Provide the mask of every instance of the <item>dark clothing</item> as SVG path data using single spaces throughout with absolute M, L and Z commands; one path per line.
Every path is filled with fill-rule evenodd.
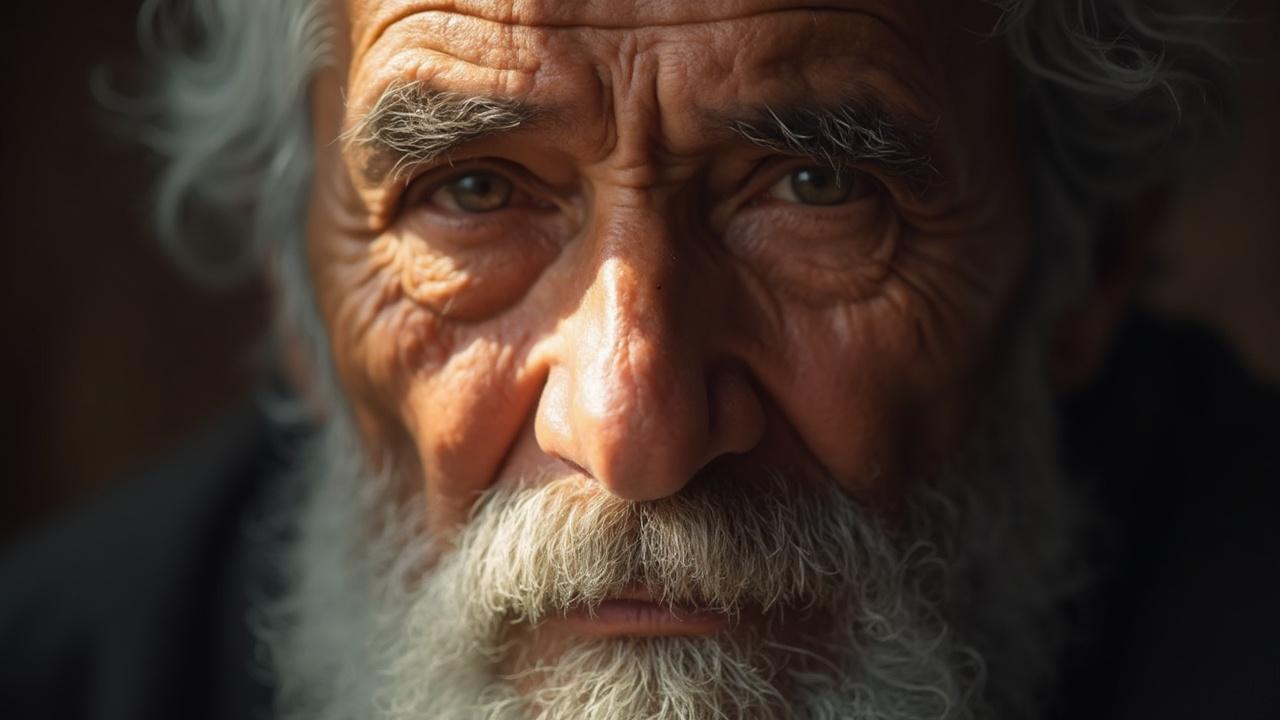
M 0 565 L 0 718 L 15 720 L 194 720 L 219 718 L 253 720 L 270 707 L 269 694 L 250 660 L 253 648 L 246 612 L 263 558 L 254 552 L 254 512 L 269 490 L 263 485 L 279 470 L 281 454 L 263 416 L 246 409 L 222 419 L 172 457 L 12 549 Z
M 1106 372 L 1088 391 L 1064 403 L 1064 442 L 1072 472 L 1095 481 L 1096 503 L 1117 530 L 1098 550 L 1103 571 L 1094 590 L 1080 605 L 1080 628 L 1065 663 L 1062 696 L 1053 717 L 1268 720 L 1280 716 L 1280 394 L 1251 380 L 1219 342 L 1202 332 L 1146 319 L 1134 321 L 1122 334 Z M 224 419 L 171 460 L 16 546 L 0 564 L 0 718 L 127 720 L 270 717 L 270 689 L 255 657 L 247 619 L 251 591 L 265 580 L 263 542 L 253 528 L 291 445 L 258 414 L 248 410 Z
M 1107 370 L 1094 386 L 1065 405 L 1065 453 L 1073 470 L 1096 481 L 1092 490 L 1115 530 L 1100 559 L 1105 570 L 1089 611 L 1092 631 L 1069 657 L 1061 718 L 1280 719 L 1280 391 L 1252 380 L 1221 342 L 1201 329 L 1167 325 L 1149 318 L 1131 323 L 1113 351 Z

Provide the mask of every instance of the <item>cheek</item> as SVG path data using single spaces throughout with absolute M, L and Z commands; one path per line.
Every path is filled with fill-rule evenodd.
M 754 361 L 764 389 L 781 415 L 779 426 L 795 436 L 778 444 L 807 452 L 816 464 L 853 493 L 871 497 L 895 495 L 895 485 L 921 476 L 939 461 L 963 450 L 1004 339 L 1009 311 L 1018 298 L 1018 265 L 940 253 L 925 258 L 919 251 L 905 250 L 896 254 L 891 269 L 872 295 L 853 301 L 819 306 L 793 299 L 774 303 L 773 340 Z M 998 252 L 1003 241 L 988 237 L 986 252 Z M 978 276 L 976 268 L 999 269 L 997 274 Z M 947 245 L 945 238 L 932 238 L 930 242 Z M 951 252 L 959 254 L 959 245 L 951 244 Z
M 464 521 L 476 499 L 504 473 L 512 472 L 511 462 L 522 439 L 532 439 L 532 415 L 544 375 L 528 363 L 528 333 L 518 328 L 514 320 L 460 330 L 457 344 L 448 359 L 431 373 L 419 376 L 404 397 L 403 413 L 424 474 L 431 525 L 436 530 Z
M 542 271 L 558 254 L 558 246 L 538 222 L 530 222 L 519 228 L 507 224 L 477 232 L 443 227 L 420 217 L 404 222 L 404 226 L 379 239 L 385 253 L 390 254 L 404 292 L 412 300 L 442 317 L 463 322 L 475 322 L 489 318 L 511 307 L 530 287 Z
M 523 373 L 519 361 L 527 334 L 520 329 L 521 322 L 531 322 L 524 312 L 487 322 L 467 323 L 445 318 L 411 296 L 402 284 L 403 268 L 391 262 L 380 265 L 364 262 L 359 270 L 333 270 L 330 275 L 347 279 L 330 290 L 334 298 L 329 322 L 334 359 L 372 462 L 390 454 L 399 469 L 415 473 L 412 480 L 425 489 L 432 528 L 457 523 L 496 474 L 538 388 L 538 379 Z
M 472 247 L 425 241 L 420 233 L 402 227 L 372 238 L 330 236 L 320 238 L 315 256 L 333 355 L 354 405 L 377 403 L 385 413 L 402 415 L 412 423 L 417 403 L 408 400 L 423 378 L 441 378 L 428 384 L 445 387 L 443 405 L 457 402 L 447 391 L 450 384 L 472 386 L 470 378 L 491 376 L 496 369 L 484 366 L 507 355 L 499 349 L 518 335 L 507 318 L 555 254 L 556 249 L 531 237 L 506 237 Z M 487 344 L 484 337 L 501 339 Z
M 491 484 L 536 400 L 541 379 L 523 364 L 532 336 L 551 319 L 546 294 L 530 293 L 558 248 L 512 236 L 497 236 L 490 243 L 450 244 L 438 235 L 429 243 L 406 226 L 372 237 L 341 233 L 332 222 L 321 232 L 312 232 L 311 259 L 335 365 L 373 463 L 387 456 L 425 488 L 431 523 L 435 526 L 463 519 L 479 493 Z
M 773 208 L 750 209 L 729 223 L 725 233 L 725 244 L 729 251 L 779 294 L 816 308 L 857 301 L 874 296 L 887 275 L 900 240 L 900 222 L 877 191 L 844 207 L 826 208 L 806 208 L 804 212 Z
M 778 309 L 785 316 L 780 336 L 771 346 L 782 349 L 756 361 L 757 375 L 777 417 L 773 422 L 767 462 L 784 464 L 786 470 L 794 472 L 806 464 L 815 465 L 852 493 L 866 497 L 877 495 L 885 477 L 896 476 L 897 457 L 902 451 L 899 445 L 907 440 L 900 431 L 914 391 L 904 372 L 915 359 L 895 308 L 882 298 L 877 297 L 832 309 L 791 303 Z
M 400 413 L 402 400 L 416 373 L 429 372 L 442 365 L 452 352 L 456 339 L 456 330 L 435 312 L 412 299 L 401 281 L 402 270 L 393 263 L 370 262 L 367 258 L 353 263 L 354 267 L 333 269 L 330 274 L 337 279 L 332 283 L 329 322 L 331 351 L 353 405 L 376 405 L 384 412 L 392 415 Z

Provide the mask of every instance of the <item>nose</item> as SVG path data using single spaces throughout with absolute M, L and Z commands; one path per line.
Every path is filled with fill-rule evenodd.
M 574 311 L 560 325 L 557 357 L 550 366 L 535 420 L 535 436 L 542 450 L 579 468 L 617 496 L 634 501 L 652 500 L 678 493 L 705 464 L 724 454 L 745 452 L 757 444 L 764 431 L 764 411 L 745 370 L 720 350 L 719 335 L 725 323 L 717 323 L 715 284 L 706 282 L 693 263 L 682 263 L 676 241 L 652 211 L 615 212 L 592 240 L 592 257 L 583 263 L 589 279 Z

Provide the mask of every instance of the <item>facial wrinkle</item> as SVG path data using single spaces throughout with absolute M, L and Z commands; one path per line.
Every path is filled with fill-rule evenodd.
M 376 19 L 370 29 L 357 40 L 358 31 L 353 30 L 352 68 L 357 68 L 363 59 L 394 26 L 419 15 L 453 15 L 455 20 L 467 20 L 498 26 L 492 34 L 501 35 L 511 44 L 519 31 L 543 31 L 552 32 L 585 30 L 613 34 L 619 32 L 630 33 L 656 29 L 709 27 L 773 15 L 779 16 L 809 13 L 815 28 L 820 24 L 819 16 L 824 14 L 864 16 L 888 31 L 905 46 L 913 47 L 904 26 L 920 24 L 913 18 L 895 18 L 885 9 L 869 7 L 850 8 L 834 7 L 816 4 L 785 8 L 771 8 L 740 13 L 721 18 L 666 22 L 649 22 L 635 25 L 545 22 L 523 22 L 513 19 L 496 18 L 453 3 L 424 8 L 418 3 L 395 5 L 387 16 Z M 473 65 L 482 65 L 497 70 L 509 70 L 523 73 L 536 72 L 537 62 L 532 66 L 497 67 L 445 51 L 433 42 L 436 51 Z M 918 14 L 911 10 L 899 10 L 895 5 L 894 10 L 913 15 Z M 450 21 L 446 20 L 438 25 L 447 25 Z
M 615 143 L 610 150 L 609 173 L 614 181 L 629 188 L 648 189 L 654 184 L 659 174 L 655 168 L 652 125 L 659 124 L 661 110 L 658 105 L 656 84 L 658 75 L 655 67 L 660 61 L 651 50 L 651 43 L 641 41 L 635 33 L 625 33 L 619 40 L 615 54 L 616 60 L 610 89 L 612 98 L 607 121 L 614 127 Z
M 357 51 L 372 46 L 390 26 L 414 14 L 427 13 L 450 13 L 514 27 L 534 29 L 597 30 L 605 31 L 638 29 L 644 27 L 666 28 L 708 25 L 770 15 L 801 12 L 814 14 L 833 13 L 856 13 L 873 17 L 901 36 L 907 36 L 904 26 L 919 23 L 921 13 L 911 4 L 896 0 L 875 4 L 865 0 L 852 7 L 850 2 L 811 2 L 801 5 L 777 7 L 777 3 L 766 3 L 741 9 L 723 17 L 688 17 L 665 20 L 654 17 L 628 23 L 624 20 L 619 22 L 587 21 L 541 16 L 536 9 L 526 13 L 526 18 L 514 10 L 515 3 L 507 3 L 508 12 L 485 12 L 486 7 L 456 0 L 409 0 L 405 2 L 386 4 L 387 9 L 375 18 L 363 33 L 352 32 L 353 46 Z M 571 3 L 560 0 L 554 0 L 543 4 L 558 9 Z M 903 17 L 893 17 L 893 11 L 901 13 Z M 600 4 L 597 0 L 579 5 Z M 698 3 L 689 3 L 690 8 Z

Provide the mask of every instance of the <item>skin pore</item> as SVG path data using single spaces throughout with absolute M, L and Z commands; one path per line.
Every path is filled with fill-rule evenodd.
M 443 535 L 463 525 L 481 493 L 521 482 L 577 477 L 627 501 L 650 501 L 677 495 L 705 468 L 782 468 L 798 478 L 827 478 L 887 514 L 918 466 L 962 446 L 1010 325 L 1027 271 L 1031 233 L 1005 51 L 985 36 L 997 19 L 987 3 L 914 0 L 679 2 L 349 2 L 343 9 L 335 70 L 320 74 L 314 89 L 316 171 L 308 218 L 309 258 L 338 373 L 369 453 L 423 484 L 430 532 Z M 475 139 L 402 173 L 370 177 L 368 148 L 344 138 L 391 88 L 407 85 L 440 92 L 516 101 L 537 111 L 519 127 Z M 926 130 L 927 185 L 871 158 L 844 157 L 837 168 L 751 142 L 731 129 L 734 118 L 786 113 L 790 107 L 849 106 L 884 108 L 885 116 Z M 548 620 L 572 636 L 591 618 Z M 605 610 L 648 612 L 641 596 Z

